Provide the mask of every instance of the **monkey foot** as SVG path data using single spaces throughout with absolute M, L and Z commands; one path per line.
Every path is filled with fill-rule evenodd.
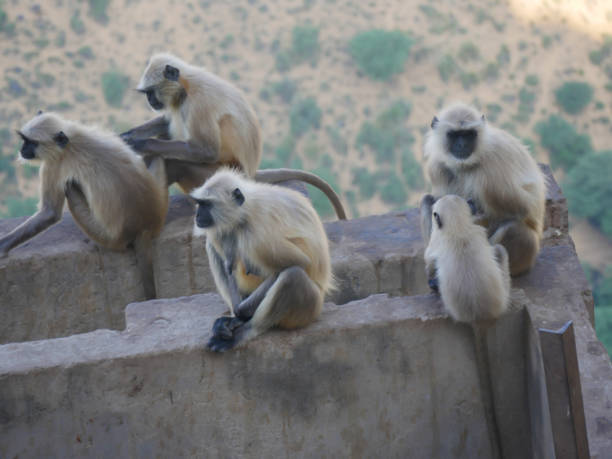
M 439 293 L 439 288 L 437 276 L 428 280 L 428 285 L 431 291 L 435 293 Z
M 212 329 L 213 335 L 207 344 L 207 348 L 216 352 L 222 352 L 231 348 L 237 345 L 236 334 L 237 329 L 243 325 L 244 321 L 235 317 L 224 316 L 217 319 L 214 323 Z

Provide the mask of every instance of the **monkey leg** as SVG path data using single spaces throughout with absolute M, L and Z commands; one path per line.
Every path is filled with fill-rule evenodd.
M 206 345 L 211 351 L 222 352 L 232 348 L 244 341 L 251 339 L 276 325 L 285 328 L 294 328 L 306 325 L 314 320 L 320 311 L 323 301 L 323 296 L 318 286 L 311 280 L 303 269 L 299 267 L 290 267 L 280 273 L 268 290 L 252 318 L 248 321 L 233 328 L 231 338 L 220 334 L 214 335 Z
M 105 227 L 100 224 L 94 217 L 86 199 L 79 185 L 75 182 L 67 182 L 65 185 L 65 195 L 67 199 L 69 208 L 75 220 L 85 233 L 92 239 L 103 247 L 114 249 L 125 249 L 129 241 L 118 240 L 109 236 Z
M 521 222 L 517 221 L 508 221 L 498 226 L 489 238 L 489 242 L 493 245 L 500 244 L 506 249 L 508 255 L 510 274 L 515 276 L 523 273 L 532 267 L 535 262 L 540 243 L 537 233 Z
M 246 298 L 238 304 L 234 306 L 234 315 L 246 322 L 252 318 L 255 312 L 274 283 L 275 283 L 279 275 L 272 275 L 265 280 Z
M 119 135 L 127 144 L 129 139 L 138 138 L 145 138 L 161 136 L 163 137 L 167 137 L 169 133 L 169 121 L 163 116 L 159 116 L 139 126 L 133 128 Z
M 208 164 L 217 162 L 219 158 L 219 152 L 215 149 L 208 145 L 204 146 L 197 145 L 191 142 L 172 140 L 165 140 L 153 138 L 139 139 L 129 138 L 125 141 L 132 149 L 144 155 L 157 155 L 167 159 L 173 159 L 196 163 L 206 163 Z

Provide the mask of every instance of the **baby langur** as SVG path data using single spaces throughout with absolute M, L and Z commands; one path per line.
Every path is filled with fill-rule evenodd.
M 432 184 L 432 195 L 425 196 L 421 204 L 421 223 L 423 235 L 426 245 L 430 234 L 432 206 L 436 199 L 448 194 L 456 194 L 469 201 L 478 217 L 477 222 L 486 228 L 490 244 L 502 244 L 508 252 L 511 275 L 518 275 L 528 270 L 535 262 L 541 240 L 545 210 L 545 180 L 537 164 L 519 140 L 504 131 L 488 125 L 485 120 L 473 107 L 458 103 L 443 110 L 439 117 L 434 117 L 424 145 L 424 155 L 426 162 L 426 172 Z
M 160 156 L 165 159 L 168 185 L 176 183 L 187 193 L 200 186 L 223 165 L 241 169 L 248 177 L 255 177 L 257 181 L 276 183 L 294 180 L 303 181 L 321 189 L 331 201 L 339 218 L 346 219 L 346 214 L 338 196 L 327 183 L 312 173 L 287 169 L 275 169 L 258 171 L 262 153 L 260 127 L 255 113 L 240 90 L 235 86 L 202 68 L 193 66 L 170 54 L 155 54 L 151 58 L 142 76 L 137 89 L 146 95 L 150 105 L 154 110 L 163 112 L 161 116 L 120 135 L 132 148 L 147 158 Z
M 198 205 L 195 220 L 194 234 L 206 234 L 206 248 L 217 289 L 228 305 L 233 316 L 216 319 L 208 348 L 214 351 L 225 351 L 276 326 L 288 329 L 305 326 L 315 320 L 321 311 L 325 295 L 333 288 L 333 278 L 327 237 L 320 219 L 309 201 L 298 192 L 284 187 L 254 182 L 236 171 L 224 168 L 220 170 L 203 185 L 191 193 Z
M 507 252 L 502 245 L 491 246 L 487 240 L 485 228 L 474 223 L 468 203 L 457 195 L 445 195 L 433 205 L 431 238 L 425 252 L 426 267 L 428 271 L 436 269 L 440 295 L 445 307 L 455 321 L 468 322 L 483 319 L 491 319 L 499 317 L 507 308 L 509 300 L 510 280 Z
M 134 243 L 142 272 L 146 298 L 155 298 L 150 246 L 151 239 L 159 233 L 164 223 L 168 204 L 166 179 L 163 159 L 152 160 L 149 171 L 140 156 L 135 153 L 116 135 L 68 121 L 53 113 L 38 114 L 17 132 L 24 141 L 20 151 L 22 158 L 29 160 L 41 160 L 40 176 L 41 182 L 39 211 L 11 232 L 0 239 L 0 256 L 5 255 L 14 247 L 26 241 L 60 220 L 65 199 L 76 222 L 89 237 L 103 247 L 115 250 L 125 250 L 130 244 Z

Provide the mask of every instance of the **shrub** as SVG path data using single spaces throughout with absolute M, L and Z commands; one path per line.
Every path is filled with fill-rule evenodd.
M 2 214 L 2 218 L 12 218 L 25 216 L 29 216 L 36 212 L 38 199 L 36 198 L 28 198 L 8 197 L 5 202 L 7 210 Z
M 275 149 L 275 154 L 276 158 L 282 165 L 282 167 L 286 167 L 293 152 L 295 148 L 295 141 L 292 135 L 287 135 Z
M 102 24 L 106 24 L 109 19 L 106 13 L 106 10 L 111 0 L 89 0 L 89 14 L 93 19 Z
M 384 180 L 384 183 L 380 191 L 381 193 L 381 198 L 386 204 L 397 205 L 405 204 L 407 199 L 407 193 L 404 185 L 400 178 L 393 172 Z
M 410 116 L 412 107 L 410 103 L 402 100 L 397 100 L 377 117 L 377 124 L 382 127 L 388 129 L 396 127 Z
M 407 35 L 400 31 L 389 31 L 377 29 L 362 32 L 353 37 L 349 43 L 349 51 L 358 66 L 365 74 L 374 79 L 381 80 L 389 80 L 394 74 L 402 72 L 411 48 L 413 44 L 413 40 Z
M 309 185 L 308 190 L 313 206 L 322 217 L 332 216 L 334 213 L 333 207 L 329 201 L 329 199 L 323 192 L 316 188 Z M 336 177 L 332 170 L 333 162 L 330 156 L 326 155 L 321 160 L 320 164 L 312 172 L 329 183 L 336 193 L 340 194 L 340 188 L 337 182 Z
M 376 154 L 376 158 L 378 161 L 391 162 L 394 160 L 394 151 L 395 143 L 393 138 L 387 130 L 376 124 L 365 121 L 362 125 L 356 139 L 356 145 L 358 149 L 365 145 L 369 146 Z
M 116 70 L 111 70 L 102 74 L 101 81 L 103 93 L 105 99 L 108 105 L 116 108 L 120 107 L 126 90 L 129 85 L 129 77 Z
M 549 151 L 551 166 L 555 169 L 559 167 L 569 170 L 579 159 L 592 151 L 590 137 L 584 134 L 580 134 L 575 130 L 574 126 L 558 115 L 550 115 L 547 120 L 538 122 L 535 127 L 535 131 L 539 134 L 541 145 Z
M 482 72 L 483 77 L 489 80 L 496 80 L 499 76 L 499 64 L 495 62 L 489 62 L 485 67 L 483 71 Z
M 6 178 L 10 181 L 12 181 L 15 179 L 15 175 L 14 158 L 0 154 L 0 172 L 4 172 L 6 174 Z
M 402 153 L 401 160 L 402 173 L 405 181 L 408 187 L 414 190 L 422 189 L 425 185 L 421 166 L 415 159 L 413 154 L 409 149 L 405 148 Z
M 287 78 L 285 78 L 279 82 L 277 82 L 272 84 L 272 89 L 274 93 L 280 97 L 283 102 L 287 103 L 291 102 L 297 90 L 297 86 L 295 82 Z
M 612 160 L 612 150 L 599 153 L 589 153 L 578 160 L 574 168 L 570 170 L 564 182 L 563 188 L 568 200 L 570 212 L 574 215 L 586 218 L 605 233 L 608 237 L 612 237 L 612 208 L 610 204 L 612 200 Z
M 219 47 L 224 49 L 229 47 L 234 41 L 234 36 L 231 34 L 227 34 L 221 41 L 219 44 Z
M 295 136 L 300 136 L 312 128 L 318 129 L 320 125 L 320 120 L 322 115 L 322 111 L 318 106 L 316 101 L 312 96 L 298 101 L 292 105 L 290 112 L 290 119 L 291 133 Z
M 525 77 L 525 84 L 529 86 L 537 86 L 539 83 L 539 77 L 535 74 L 530 74 Z
M 374 194 L 376 190 L 376 184 L 374 178 L 367 168 L 359 167 L 352 170 L 353 177 L 352 184 L 357 186 L 361 199 L 370 199 Z
M 469 89 L 473 86 L 477 84 L 478 84 L 479 80 L 477 74 L 473 72 L 462 72 L 460 75 L 461 82 L 464 89 Z
M 453 57 L 447 53 L 439 60 L 437 66 L 440 77 L 444 82 L 448 82 L 455 73 L 457 69 L 457 67 Z
M 534 92 L 530 91 L 524 86 L 519 92 L 519 100 L 518 113 L 516 117 L 515 115 L 515 120 L 519 122 L 524 123 L 528 122 L 531 115 L 533 113 L 536 96 Z
M 92 59 L 95 57 L 92 48 L 89 46 L 82 46 L 77 52 L 77 53 L 81 58 L 88 59 Z
M 480 52 L 477 46 L 471 42 L 464 42 L 461 46 L 459 50 L 458 55 L 459 59 L 465 63 L 467 62 L 479 60 L 480 56 Z
M 330 139 L 332 148 L 338 153 L 342 155 L 346 155 L 348 151 L 348 145 L 346 141 L 338 129 L 330 126 L 326 127 L 326 131 Z
M 283 50 L 284 51 L 279 51 L 276 55 L 275 61 L 275 65 L 276 69 L 280 72 L 284 72 L 288 70 L 291 66 L 291 60 L 290 56 L 288 52 Z
M 502 66 L 509 64 L 511 60 L 510 52 L 509 48 L 505 45 L 502 45 L 496 57 L 496 59 L 499 65 Z
M 292 54 L 294 58 L 294 61 L 306 60 L 315 57 L 319 49 L 318 39 L 319 29 L 311 25 L 308 24 L 294 27 L 292 33 Z
M 345 197 L 348 203 L 352 218 L 358 218 L 360 214 L 358 209 L 357 202 L 357 197 L 356 193 L 352 190 L 350 190 L 345 192 Z
M 566 112 L 573 115 L 580 113 L 591 101 L 593 94 L 593 89 L 591 85 L 585 82 L 572 81 L 565 83 L 555 91 L 556 101 L 563 109 Z
M 486 104 L 486 118 L 492 122 L 495 123 L 497 120 L 499 115 L 502 111 L 502 106 L 496 103 Z
M 76 34 L 81 35 L 85 33 L 85 25 L 83 21 L 80 16 L 80 11 L 76 10 L 72 16 L 70 22 L 71 29 L 72 29 Z
M 612 56 L 612 36 L 609 35 L 604 38 L 604 42 L 600 49 L 593 51 L 589 53 L 589 57 L 592 63 L 599 66 L 602 62 L 604 60 L 610 56 Z

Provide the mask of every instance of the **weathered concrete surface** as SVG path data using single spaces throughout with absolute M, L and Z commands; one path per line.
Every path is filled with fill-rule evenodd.
M 115 253 L 96 247 L 76 226 L 67 212 L 60 223 L 15 249 L 4 259 L 0 259 L 0 343 L 65 336 L 101 328 L 121 329 L 123 325 L 123 311 L 126 303 L 143 300 L 144 294 L 133 252 Z M 340 304 L 376 293 L 388 293 L 402 295 L 426 293 L 428 289 L 424 273 L 423 246 L 420 234 L 417 209 L 326 224 L 331 246 L 333 266 L 340 288 L 328 301 Z M 169 298 L 215 291 L 202 239 L 192 237 L 193 207 L 184 196 L 173 198 L 165 227 L 155 246 L 155 274 L 159 298 Z M 564 198 L 550 174 L 547 202 L 547 225 L 558 225 L 547 230 L 548 241 L 567 233 L 567 210 Z M 0 234 L 5 234 L 25 219 L 0 220 Z
M 0 457 L 260 457 L 450 457 L 459 458 L 492 457 L 471 327 L 455 324 L 443 314 L 435 296 L 399 297 L 375 296 L 341 306 L 327 304 L 319 321 L 303 330 L 269 332 L 230 354 L 218 355 L 203 351 L 213 320 L 227 309 L 216 294 L 203 295 L 128 305 L 125 332 L 102 330 L 65 338 L 0 346 Z

